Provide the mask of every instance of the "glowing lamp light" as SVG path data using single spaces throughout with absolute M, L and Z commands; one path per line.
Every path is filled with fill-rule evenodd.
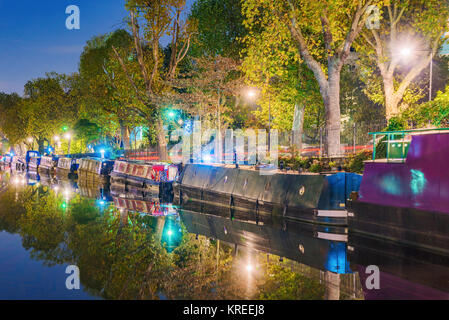
M 401 56 L 405 57 L 409 57 L 411 55 L 412 51 L 410 48 L 403 48 L 400 52 Z
M 59 141 L 60 139 L 60 137 L 58 136 L 54 136 L 54 140 L 56 141 Z
M 99 200 L 98 203 L 100 207 L 104 207 L 106 203 L 104 200 Z
M 253 265 L 249 264 L 246 266 L 246 271 L 249 273 L 251 273 L 254 269 Z
M 103 149 L 100 150 L 101 156 L 101 158 L 104 158 L 105 152 L 105 150 Z
M 253 100 L 257 95 L 257 91 L 255 89 L 251 88 L 246 91 L 246 95 L 248 99 Z
M 211 162 L 212 161 L 212 157 L 210 155 L 206 155 L 203 157 L 203 161 L 206 162 Z
M 167 232 L 168 236 L 172 236 L 173 232 L 170 230 Z
M 64 136 L 67 140 L 71 139 L 71 134 L 70 133 L 66 133 Z
M 172 119 L 175 118 L 176 114 L 174 111 L 169 111 L 168 116 L 171 120 Z
M 33 141 L 33 137 L 32 139 L 31 137 L 26 140 L 30 143 L 34 142 Z
M 67 189 L 65 189 L 63 193 L 65 198 L 68 199 L 69 199 L 71 195 L 71 191 Z

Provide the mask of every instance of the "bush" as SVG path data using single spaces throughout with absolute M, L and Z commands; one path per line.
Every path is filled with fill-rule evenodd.
M 310 167 L 309 171 L 313 173 L 319 173 L 323 171 L 323 164 L 319 162 L 315 162 L 317 163 L 313 163 Z
M 344 166 L 346 171 L 363 174 L 364 168 L 364 161 L 372 159 L 372 152 L 367 150 L 365 150 L 353 155 L 349 156 L 345 161 L 345 165 Z

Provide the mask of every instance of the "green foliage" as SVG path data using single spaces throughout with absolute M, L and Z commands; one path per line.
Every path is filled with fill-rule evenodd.
M 17 116 L 17 112 L 22 102 L 21 97 L 15 93 L 11 94 L 7 94 L 0 92 L 0 130 L 3 135 L 9 140 L 12 145 L 20 141 L 23 137 L 23 129 L 22 129 L 25 124 Z
M 121 127 L 133 127 L 145 123 L 147 119 L 142 119 L 137 107 L 144 108 L 136 97 L 134 91 L 116 58 L 113 47 L 123 56 L 128 58 L 124 62 L 129 71 L 133 73 L 133 77 L 138 84 L 143 84 L 139 75 L 137 62 L 134 57 L 132 36 L 126 31 L 121 28 L 109 34 L 97 36 L 88 41 L 81 56 L 79 68 L 80 78 L 80 90 L 81 118 L 88 119 L 100 128 L 102 136 L 115 136 Z
M 248 29 L 248 33 L 244 39 L 245 49 L 241 52 L 244 58 L 242 68 L 249 85 L 261 88 L 257 101 L 261 108 L 253 112 L 261 125 L 267 127 L 269 120 L 269 109 L 271 109 L 272 123 L 272 128 L 283 130 L 292 130 L 295 104 L 305 105 L 304 129 L 314 131 L 323 124 L 324 114 L 324 107 L 317 82 L 313 74 L 302 61 L 285 23 L 273 12 L 275 4 L 267 1 L 243 1 L 244 25 Z
M 313 163 L 310 167 L 309 171 L 313 173 L 319 173 L 323 171 L 323 167 L 321 163 L 319 162 L 315 162 L 317 163 Z
M 101 129 L 97 124 L 86 119 L 80 119 L 75 125 L 73 129 L 74 133 L 75 133 L 76 139 L 82 140 L 86 145 L 96 140 L 100 139 L 101 135 Z
M 297 171 L 302 170 L 306 170 L 310 169 L 314 159 L 310 157 L 281 157 L 280 156 L 279 161 L 283 161 L 285 165 L 285 167 L 290 167 L 292 170 Z
M 60 131 L 62 127 L 66 125 L 70 126 L 75 122 L 78 115 L 78 104 L 76 98 L 77 93 L 73 86 L 76 76 L 71 76 L 61 75 L 54 73 L 47 73 L 45 78 L 39 78 L 27 82 L 25 86 L 25 98 L 22 100 L 17 109 L 16 122 L 18 117 L 22 132 L 20 138 L 16 142 L 22 141 L 30 137 L 34 138 L 39 144 L 39 150 L 42 154 L 44 141 L 50 141 L 54 135 Z
M 240 0 L 197 0 L 193 4 L 189 18 L 196 26 L 196 38 L 197 40 L 192 49 L 194 55 L 209 55 L 214 56 L 218 55 L 238 59 L 243 46 L 239 40 L 245 36 L 246 30 L 243 25 L 243 19 Z
M 345 159 L 344 168 L 346 171 L 351 172 L 362 174 L 363 174 L 364 169 L 365 165 L 364 166 L 364 161 L 371 160 L 372 158 L 372 153 L 373 152 L 364 150 L 365 151 L 358 152 L 357 154 L 348 156 L 349 157 Z
M 403 123 L 403 127 L 408 126 L 412 124 L 414 128 L 424 128 L 429 126 L 442 127 L 449 127 L 449 85 L 444 92 L 438 92 L 434 100 L 431 102 L 424 103 L 415 108 L 411 108 L 404 111 L 399 117 L 396 121 Z
M 267 280 L 261 287 L 260 300 L 324 300 L 325 286 L 319 282 L 319 280 L 310 278 L 298 273 L 294 272 L 288 267 L 277 265 L 271 265 L 266 269 Z

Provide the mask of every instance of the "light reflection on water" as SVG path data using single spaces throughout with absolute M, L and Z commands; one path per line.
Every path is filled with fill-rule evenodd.
M 265 217 L 257 224 L 253 221 L 231 220 L 227 214 L 214 209 L 200 213 L 186 209 L 180 210 L 171 204 L 162 204 L 155 196 L 122 190 L 112 190 L 107 186 L 64 180 L 46 179 L 36 176 L 11 176 L 2 174 L 0 184 L 10 186 L 0 194 L 0 299 L 258 299 L 320 299 L 324 298 L 363 299 L 362 284 L 348 261 L 346 241 L 332 241 L 319 238 L 321 234 L 337 234 L 344 237 L 345 232 L 336 227 L 322 227 Z M 69 265 L 78 265 L 81 275 L 81 290 L 70 291 L 65 288 L 65 268 Z

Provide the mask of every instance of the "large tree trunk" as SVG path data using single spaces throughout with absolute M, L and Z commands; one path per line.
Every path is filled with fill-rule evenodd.
M 163 127 L 163 123 L 161 115 L 159 115 L 158 118 L 156 128 L 157 132 L 157 136 L 158 152 L 160 161 L 168 161 L 169 159 L 167 149 L 167 143 L 166 138 L 165 131 Z
M 44 144 L 45 140 L 40 138 L 37 140 L 38 146 L 38 150 L 41 155 L 43 155 L 45 150 L 45 148 Z
M 337 156 L 341 155 L 340 134 L 341 125 L 340 102 L 340 74 L 339 70 L 330 71 L 329 72 L 328 88 L 324 94 L 323 98 L 324 102 L 325 110 L 326 130 L 325 145 L 325 152 L 327 156 Z
M 130 138 L 129 127 L 124 125 L 122 121 L 120 121 L 121 135 L 121 139 L 123 143 L 125 151 L 126 150 L 130 150 Z
M 399 109 L 398 106 L 400 101 L 395 93 L 394 85 L 393 81 L 393 77 L 384 77 L 383 81 L 384 85 L 385 102 L 386 112 L 386 116 L 387 120 L 389 120 L 393 117 L 397 115 L 399 113 Z

